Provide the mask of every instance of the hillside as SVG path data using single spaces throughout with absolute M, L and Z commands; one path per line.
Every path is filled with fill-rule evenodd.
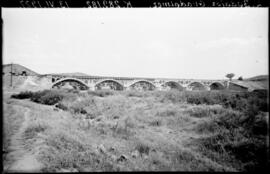
M 10 75 L 11 71 L 12 68 L 12 71 L 13 75 L 31 75 L 31 76 L 35 75 L 39 75 L 38 73 L 34 72 L 34 71 L 27 68 L 21 65 L 17 64 L 5 64 L 7 65 L 3 65 L 3 67 L 2 74 L 5 75 Z
M 269 76 L 267 75 L 259 75 L 257 76 L 256 76 L 249 78 L 243 80 L 252 81 L 268 81 L 269 80 Z

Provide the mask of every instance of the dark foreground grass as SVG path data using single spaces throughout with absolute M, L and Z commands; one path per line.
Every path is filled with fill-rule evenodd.
M 269 128 L 267 123 L 268 117 L 268 113 L 261 113 L 257 115 L 251 116 L 255 118 L 251 119 L 249 115 L 245 115 L 245 113 L 231 110 L 225 110 L 224 112 L 215 117 L 211 117 L 210 122 L 203 122 L 198 125 L 196 131 L 199 133 L 210 133 L 210 136 L 205 138 L 201 138 L 194 140 L 193 144 L 198 144 L 198 150 L 210 158 L 220 163 L 231 163 L 233 167 L 241 171 L 251 171 L 266 170 L 269 160 L 267 156 L 268 152 L 268 146 L 266 140 L 267 132 L 269 132 Z

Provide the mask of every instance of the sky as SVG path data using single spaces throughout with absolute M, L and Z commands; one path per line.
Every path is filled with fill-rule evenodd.
M 31 69 L 40 74 L 55 73 L 82 72 L 90 75 L 132 77 L 151 77 L 189 79 L 226 79 L 225 74 L 234 73 L 236 78 L 240 76 L 246 78 L 258 75 L 268 74 L 268 8 L 168 8 L 102 9 L 22 9 L 2 8 L 3 32 L 3 64 L 16 63 Z

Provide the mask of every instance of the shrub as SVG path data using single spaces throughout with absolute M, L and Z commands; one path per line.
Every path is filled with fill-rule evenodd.
M 60 102 L 61 103 L 59 103 L 54 106 L 65 111 L 68 110 L 68 107 L 64 105 L 64 104 Z
M 33 92 L 29 91 L 24 91 L 26 92 L 20 92 L 19 94 L 15 94 L 11 95 L 11 98 L 21 99 L 25 99 L 30 98 L 33 96 Z
M 144 95 L 144 93 L 140 91 L 132 90 L 127 90 L 129 91 L 125 91 L 124 94 L 129 97 L 143 97 Z
M 172 89 L 174 90 L 165 91 L 157 94 L 161 95 L 161 102 L 171 101 L 172 103 L 183 102 L 185 101 L 185 96 L 186 92 L 182 92 L 178 90 Z
M 54 90 L 45 90 L 43 91 L 35 92 L 31 98 L 31 102 L 32 101 L 43 104 L 52 105 L 56 104 L 57 103 L 63 99 L 64 97 L 64 96 L 63 92 Z
M 197 125 L 195 129 L 197 133 L 213 133 L 220 129 L 220 128 L 217 123 L 209 121 L 203 121 L 201 122 Z
M 70 93 L 79 94 L 80 92 L 80 90 L 76 89 L 64 89 L 65 92 Z
M 219 104 L 221 103 L 228 98 L 229 93 L 227 93 L 223 91 L 190 91 L 186 93 L 186 98 L 188 103 L 193 104 L 206 104 L 208 105 Z
M 65 98 L 67 100 L 74 100 L 75 96 L 76 95 L 74 94 L 78 92 L 71 93 L 66 93 L 69 91 L 61 90 L 42 90 L 44 91 L 33 92 L 29 91 L 21 92 L 18 94 L 14 94 L 10 97 L 12 98 L 23 99 L 30 98 L 31 101 L 38 103 L 49 105 L 53 105 L 60 102 L 61 101 Z
M 253 134 L 257 135 L 261 135 L 266 136 L 269 131 L 269 127 L 268 126 L 267 121 L 269 118 L 267 114 L 265 113 L 259 113 L 259 114 L 255 116 L 254 123 L 250 123 L 252 127 L 252 129 L 251 129 Z
M 175 108 L 169 107 L 165 108 L 162 108 L 157 111 L 156 115 L 159 116 L 165 116 L 163 117 L 170 116 L 176 116 L 178 112 L 179 111 Z
M 78 114 L 87 114 L 87 111 L 82 107 L 71 107 L 71 111 L 72 109 L 73 113 Z
M 104 97 L 112 95 L 116 94 L 115 93 L 115 92 L 111 90 L 99 90 L 95 91 L 88 91 L 88 94 L 94 96 Z
M 58 94 L 54 94 L 48 93 L 50 94 L 47 94 L 41 97 L 41 102 L 42 104 L 53 105 L 57 103 L 63 99 L 63 96 Z
M 265 92 L 236 92 L 228 91 L 224 90 L 226 91 L 201 91 L 197 92 L 193 91 L 186 91 L 185 93 L 186 101 L 191 104 L 197 104 L 195 105 L 203 104 L 212 105 L 217 104 L 221 105 L 226 108 L 230 108 L 241 111 L 246 111 L 247 114 L 255 115 L 260 111 L 267 112 L 268 110 L 267 93 Z
M 184 113 L 186 113 L 193 117 L 201 118 L 204 117 L 209 117 L 211 116 L 220 114 L 224 112 L 224 108 L 223 110 L 222 106 L 218 105 L 210 105 L 212 106 L 206 105 L 197 105 L 199 106 L 194 106 L 185 110 Z

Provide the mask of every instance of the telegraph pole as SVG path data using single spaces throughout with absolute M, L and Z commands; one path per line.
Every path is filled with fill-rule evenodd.
M 13 69 L 12 64 L 11 62 L 11 79 L 10 83 L 11 81 L 10 85 L 12 88 L 12 80 L 13 71 L 12 67 Z

